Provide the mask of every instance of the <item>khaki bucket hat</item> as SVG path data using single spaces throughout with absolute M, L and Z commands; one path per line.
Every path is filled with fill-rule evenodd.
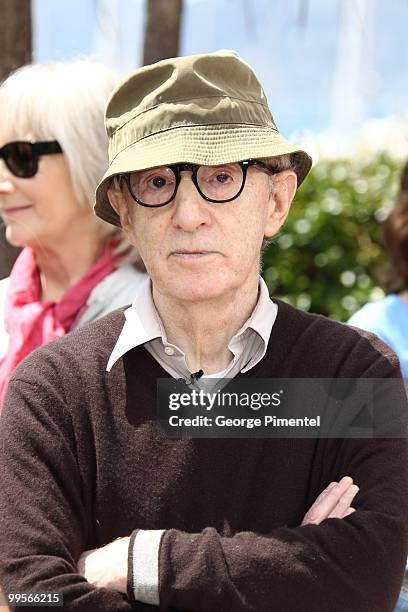
M 109 142 L 109 167 L 96 190 L 95 213 L 110 224 L 121 226 L 119 218 L 109 203 L 107 192 L 112 177 L 119 174 L 183 162 L 204 165 L 215 165 L 235 162 L 247 159 L 263 159 L 284 154 L 294 154 L 295 170 L 300 185 L 311 168 L 312 161 L 309 155 L 287 141 L 279 132 L 274 121 L 261 85 L 249 65 L 235 51 L 220 51 L 212 53 L 173 58 L 140 68 L 123 80 L 112 93 L 107 105 L 105 119 Z

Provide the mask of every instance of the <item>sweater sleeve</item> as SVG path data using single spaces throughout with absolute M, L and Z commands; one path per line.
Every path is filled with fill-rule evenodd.
M 222 537 L 214 528 L 206 528 L 200 533 L 187 533 L 171 529 L 163 535 L 160 551 L 160 608 L 165 611 L 171 606 L 186 610 L 203 611 L 255 611 L 294 612 L 300 610 L 315 612 L 329 609 L 333 612 L 391 612 L 394 608 L 401 584 L 407 550 L 407 509 L 408 457 L 406 440 L 326 440 L 321 442 L 326 446 L 326 459 L 331 462 L 331 469 L 341 475 L 351 475 L 361 489 L 353 505 L 358 511 L 344 519 L 327 519 L 320 524 L 292 528 L 284 526 L 274 529 L 268 534 L 241 532 L 229 537 Z
M 92 587 L 77 571 L 77 562 L 82 552 L 90 547 L 87 543 L 89 523 L 81 497 L 81 479 L 76 459 L 74 438 L 70 416 L 61 393 L 48 380 L 44 380 L 38 385 L 13 377 L 10 382 L 2 415 L 0 431 L 0 584 L 5 592 L 57 592 L 63 594 L 64 610 L 103 611 L 121 611 L 138 609 L 138 604 L 132 605 L 126 596 L 116 591 Z

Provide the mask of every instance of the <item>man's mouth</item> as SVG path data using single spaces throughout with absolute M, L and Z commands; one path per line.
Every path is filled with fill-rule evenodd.
M 215 251 L 201 250 L 194 250 L 180 249 L 172 252 L 171 255 L 178 258 L 183 259 L 194 259 L 201 258 L 215 254 Z

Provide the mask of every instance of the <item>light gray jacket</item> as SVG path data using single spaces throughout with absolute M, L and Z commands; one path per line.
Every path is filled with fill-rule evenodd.
M 74 324 L 72 329 L 78 327 L 102 317 L 115 309 L 128 304 L 132 302 L 140 284 L 146 277 L 145 273 L 136 270 L 132 265 L 128 264 L 120 267 L 98 284 L 91 293 L 87 301 L 85 309 L 81 313 L 80 317 Z M 9 283 L 9 278 L 0 280 L 0 358 L 7 352 L 8 344 L 8 335 L 4 327 L 4 314 L 7 290 Z

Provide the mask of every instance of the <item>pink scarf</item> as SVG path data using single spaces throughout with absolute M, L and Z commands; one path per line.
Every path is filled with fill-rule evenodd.
M 0 361 L 0 410 L 2 405 L 8 382 L 14 369 L 31 351 L 48 342 L 64 335 L 69 331 L 81 314 L 91 292 L 103 279 L 114 271 L 116 261 L 113 253 L 116 243 L 111 242 L 105 249 L 101 256 L 86 274 L 72 287 L 66 292 L 58 303 L 50 301 L 40 301 L 41 289 L 39 272 L 32 248 L 24 248 L 18 257 L 11 272 L 5 310 L 5 328 L 9 336 L 8 352 Z

